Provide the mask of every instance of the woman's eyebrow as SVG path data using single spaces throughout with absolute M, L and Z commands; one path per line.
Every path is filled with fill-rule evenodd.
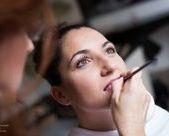
M 72 55 L 71 59 L 68 61 L 68 67 L 71 63 L 71 62 L 76 55 L 83 54 L 88 54 L 90 51 L 87 49 L 83 49 L 85 50 L 81 50 Z M 106 41 L 102 44 L 102 48 L 106 48 L 104 47 L 106 46 L 110 43 L 113 44 L 109 41 Z
M 68 64 L 69 66 L 74 57 L 80 54 L 86 54 L 90 52 L 88 49 L 83 49 L 85 50 L 81 50 L 72 55 L 71 59 L 70 59 Z
M 102 48 L 105 48 L 108 44 L 112 44 L 113 45 L 110 41 L 107 41 L 102 44 Z

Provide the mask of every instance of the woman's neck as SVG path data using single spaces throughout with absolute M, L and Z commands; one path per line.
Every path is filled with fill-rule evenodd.
M 86 129 L 97 131 L 108 131 L 115 130 L 116 128 L 113 120 L 112 115 L 110 110 L 99 111 L 93 112 L 89 112 L 79 111 L 80 110 L 76 111 L 79 121 L 79 126 Z

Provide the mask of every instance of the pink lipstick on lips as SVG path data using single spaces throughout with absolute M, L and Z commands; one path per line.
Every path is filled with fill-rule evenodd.
M 121 79 L 119 78 L 123 77 L 121 74 L 120 76 L 111 80 L 110 81 L 106 86 L 104 89 L 104 91 L 111 90 L 112 88 L 112 84 L 111 86 L 112 82 L 114 82 L 116 80 Z

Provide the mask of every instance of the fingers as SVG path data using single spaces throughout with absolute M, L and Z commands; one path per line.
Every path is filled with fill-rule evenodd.
M 128 89 L 131 88 L 138 88 L 138 85 L 139 87 L 142 83 L 142 77 L 141 79 L 142 75 L 142 71 L 140 71 L 134 75 L 124 83 L 123 91 L 127 90 L 128 91 L 136 91 L 139 89 Z M 129 71 L 128 70 L 127 75 L 131 74 L 132 73 L 140 67 L 135 67 L 133 68 Z
M 139 72 L 130 79 L 126 81 L 128 82 L 124 83 L 123 81 L 123 77 L 122 77 L 119 79 L 112 82 L 112 88 L 113 92 L 112 95 L 112 99 L 117 103 L 119 101 L 121 92 L 124 90 L 131 90 L 129 89 L 128 89 L 130 85 L 134 85 L 130 83 L 133 82 L 140 82 L 139 79 L 140 81 L 142 72 L 141 71 Z M 134 68 L 127 73 L 128 74 L 130 74 L 139 68 L 137 67 Z M 136 90 L 135 88 L 134 90 Z M 126 85 L 123 85 L 124 84 Z
M 145 121 L 146 121 L 151 118 L 152 114 L 152 107 L 153 109 L 152 105 L 154 105 L 153 103 L 153 99 L 151 95 L 148 92 L 143 84 L 141 76 L 142 76 L 142 71 L 140 71 L 134 75 L 131 79 L 127 80 L 124 84 L 124 91 L 128 91 L 126 92 L 131 94 L 129 95 L 134 95 L 135 98 L 140 99 L 140 103 L 141 101 L 143 105 L 143 114 Z M 130 74 L 134 71 L 138 69 L 138 67 L 136 67 L 134 68 L 127 73 Z
M 113 92 L 112 95 L 112 99 L 117 103 L 119 101 L 120 95 L 122 89 L 123 83 L 123 77 L 121 77 L 121 78 L 112 82 L 112 88 Z

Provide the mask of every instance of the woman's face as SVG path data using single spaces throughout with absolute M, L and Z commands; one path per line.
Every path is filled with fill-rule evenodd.
M 28 55 L 33 49 L 33 45 L 31 41 L 25 32 L 18 32 L 18 33 L 11 35 L 0 41 L 0 100 L 1 98 L 0 103 L 2 103 L 2 98 L 7 102 L 8 100 L 12 101 L 16 96 L 18 88 L 22 80 L 23 73 L 26 60 L 26 59 Z
M 71 105 L 74 107 L 89 111 L 92 110 L 105 109 L 109 107 L 110 103 L 110 98 L 112 91 L 108 90 L 104 91 L 105 87 L 111 80 L 116 78 L 123 74 L 125 74 L 127 70 L 124 62 L 120 56 L 116 53 L 115 46 L 110 42 L 100 33 L 95 30 L 85 27 L 80 28 L 72 30 L 66 34 L 66 35 L 63 39 L 62 52 L 63 54 L 61 64 L 59 68 L 62 78 L 63 78 L 63 82 L 62 86 L 67 94 L 71 101 Z

